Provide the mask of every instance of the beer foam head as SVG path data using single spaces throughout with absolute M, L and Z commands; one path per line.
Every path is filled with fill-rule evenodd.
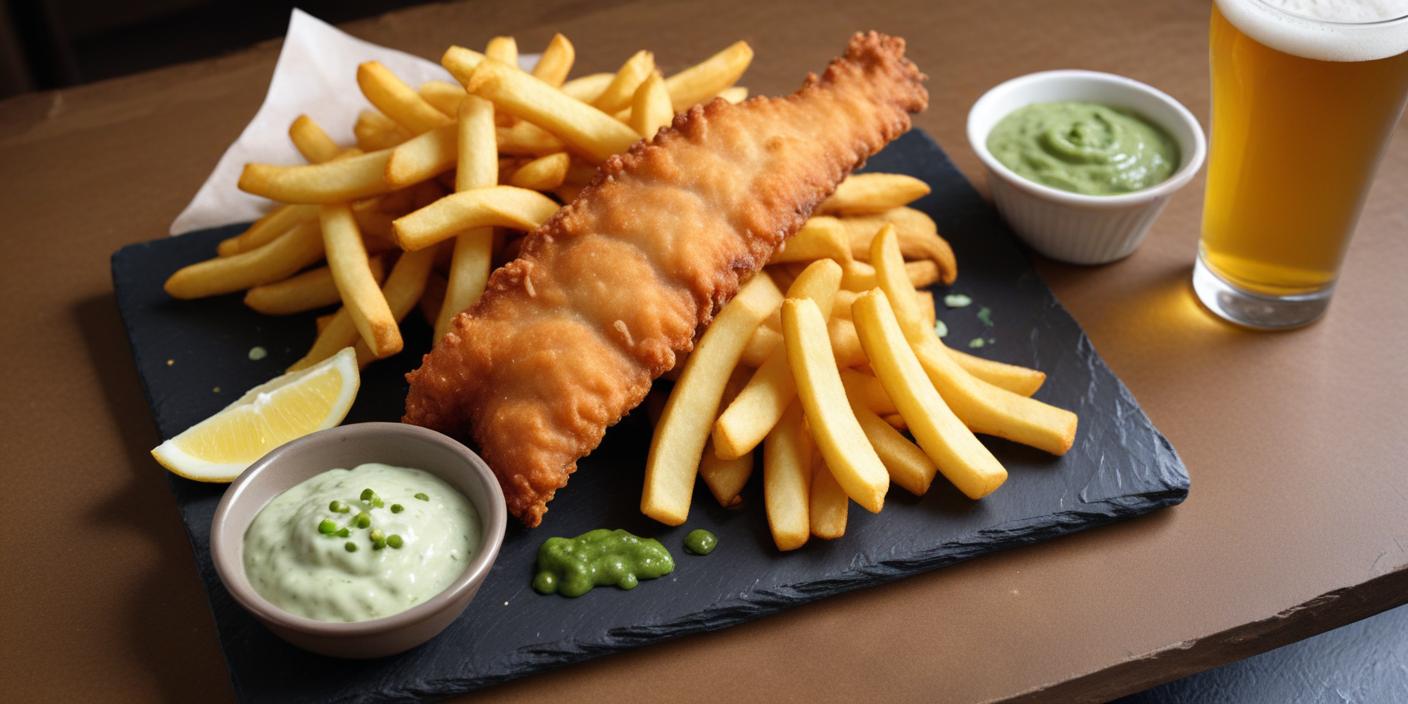
M 1253 39 L 1279 51 L 1305 58 L 1326 61 L 1365 61 L 1385 58 L 1408 52 L 1408 0 L 1216 0 L 1217 7 L 1231 23 Z

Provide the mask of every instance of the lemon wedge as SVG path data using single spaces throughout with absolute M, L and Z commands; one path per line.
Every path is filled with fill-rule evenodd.
M 166 469 L 182 477 L 201 482 L 230 483 L 248 466 L 274 448 L 315 431 L 336 426 L 346 417 L 360 386 L 359 368 L 354 348 L 347 347 L 328 359 L 309 368 L 285 374 L 250 390 L 229 406 L 153 449 L 151 454 Z

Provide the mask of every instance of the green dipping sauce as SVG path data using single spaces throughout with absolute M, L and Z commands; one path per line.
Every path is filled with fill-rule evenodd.
M 1000 162 L 1024 178 L 1054 188 L 1086 195 L 1116 195 L 1148 188 L 1168 179 L 1180 163 L 1179 147 L 1166 131 L 1135 113 L 1094 103 L 1080 102 L 1033 103 L 1014 111 L 998 121 L 987 138 L 987 148 Z
M 598 586 L 614 585 L 625 590 L 635 589 L 640 579 L 654 579 L 671 573 L 674 569 L 674 561 L 668 550 L 657 540 L 636 536 L 624 530 L 595 529 L 574 538 L 552 537 L 545 541 L 539 549 L 537 564 L 538 571 L 533 581 L 534 590 L 543 594 L 557 593 L 567 597 L 578 597 Z
M 685 536 L 684 545 L 688 552 L 698 555 L 707 555 L 713 552 L 717 546 L 718 540 L 715 534 L 707 530 L 701 529 L 693 529 Z

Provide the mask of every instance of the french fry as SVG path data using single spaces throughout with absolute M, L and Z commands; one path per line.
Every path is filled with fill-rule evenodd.
M 835 214 L 877 214 L 901 207 L 930 193 L 930 188 L 924 181 L 904 174 L 884 173 L 852 174 L 839 184 L 833 194 L 819 205 L 816 212 Z
M 288 166 L 254 163 L 245 164 L 238 183 L 240 189 L 252 194 L 289 203 L 323 204 L 346 202 L 388 192 L 394 187 L 384 179 L 390 155 L 390 149 L 350 156 L 319 164 Z
M 359 149 L 369 152 L 392 148 L 413 136 L 386 116 L 374 110 L 363 110 L 359 115 L 353 128 L 356 143 Z
M 470 230 L 456 236 L 446 290 L 434 324 L 436 341 L 448 332 L 454 317 L 475 303 L 483 293 L 492 267 L 493 231 L 490 226 Z M 459 153 L 456 181 L 457 192 L 497 185 L 498 177 L 493 106 L 489 102 L 475 96 L 466 96 L 459 107 L 457 128 Z
M 560 206 L 549 198 L 535 191 L 509 186 L 494 186 L 458 192 L 440 199 L 393 222 L 393 231 L 397 241 L 404 250 L 413 251 L 433 245 L 470 229 L 495 226 L 526 230 L 533 230 L 552 216 Z
M 859 366 L 865 364 L 867 360 L 859 339 L 854 323 L 848 319 L 833 317 L 827 324 L 830 343 L 839 369 L 844 369 Z
M 570 71 L 575 59 L 575 51 L 571 42 L 562 33 L 557 33 L 552 38 L 540 57 L 532 72 L 533 76 L 553 87 L 561 87 Z
M 814 453 L 812 460 L 812 473 L 809 495 L 809 520 L 811 536 L 828 540 L 844 537 L 846 527 L 849 499 L 842 488 L 818 453 Z
M 190 299 L 226 294 L 285 279 L 322 258 L 324 253 L 322 239 L 317 221 L 302 222 L 266 244 L 247 251 L 225 257 L 219 257 L 187 266 L 172 274 L 164 284 L 165 291 L 175 299 Z
M 861 341 L 871 365 L 919 444 L 948 480 L 970 499 L 979 499 L 991 493 L 1006 480 L 1006 470 L 945 403 L 926 375 L 908 342 L 883 291 L 876 289 L 861 295 L 854 304 L 852 312 Z
M 320 334 L 322 333 L 337 315 L 334 313 L 329 313 L 315 317 L 315 325 L 316 331 Z
M 485 55 L 498 61 L 514 66 L 518 66 L 518 50 L 515 38 L 511 36 L 497 36 L 490 39 L 486 46 Z
M 672 393 L 653 437 L 647 461 L 641 509 L 644 514 L 668 525 L 681 525 L 687 518 L 699 462 L 721 401 L 726 380 L 735 367 L 752 331 L 780 304 L 783 295 L 767 275 L 755 275 L 721 311 L 696 345 Z
M 436 109 L 377 60 L 359 64 L 356 76 L 358 84 L 367 100 L 385 115 L 413 134 L 418 134 L 451 123 L 451 119 Z
M 897 412 L 897 408 L 878 378 L 870 374 L 853 369 L 841 369 L 840 375 L 849 400 L 854 405 L 866 408 L 880 416 L 893 414 Z
M 633 97 L 640 86 L 654 71 L 655 66 L 653 52 L 642 50 L 632 55 L 621 67 L 607 86 L 591 103 L 599 109 L 608 114 L 613 114 L 632 105 Z
M 945 346 L 946 352 L 966 371 L 975 377 L 993 385 L 1024 396 L 1032 396 L 1042 385 L 1046 377 L 1045 373 L 1037 370 L 978 357 L 956 349 Z
M 307 115 L 301 115 L 294 120 L 289 129 L 289 137 L 301 155 L 311 163 L 319 163 L 330 161 L 335 158 L 343 151 L 312 118 Z
M 330 269 L 326 267 L 320 267 L 296 275 L 282 281 L 250 288 L 243 299 L 246 306 L 264 315 L 291 315 L 337 304 L 341 299 Z M 383 257 L 376 256 L 369 259 L 369 270 L 379 286 L 385 275 Z
M 218 256 L 225 257 L 249 251 L 267 244 L 299 224 L 316 221 L 318 216 L 318 207 L 314 205 L 301 205 L 293 204 L 279 206 L 254 223 L 244 232 L 221 242 L 217 248 Z
M 797 394 L 819 451 L 848 496 L 868 511 L 880 512 L 889 484 L 888 473 L 864 434 L 848 403 L 828 338 L 825 319 L 814 301 L 803 299 L 789 299 L 783 303 L 781 314 L 784 344 L 797 387 Z
M 782 342 L 781 333 L 776 329 L 763 325 L 756 330 L 750 338 L 744 351 L 742 358 L 743 363 L 754 368 L 761 367 L 769 357 L 773 350 L 781 348 Z
M 592 103 L 615 78 L 615 74 L 603 72 L 590 74 L 566 81 L 559 89 L 563 94 L 585 103 Z
M 749 92 L 747 88 L 742 86 L 731 86 L 718 93 L 717 97 L 721 98 L 730 103 L 740 103 L 747 99 Z
M 447 116 L 454 118 L 457 114 L 459 103 L 466 95 L 463 87 L 457 84 L 438 80 L 431 80 L 420 85 L 417 89 L 417 93 L 428 103 L 438 111 Z
M 394 305 L 398 311 L 408 299 L 411 305 L 422 296 L 435 256 L 435 249 L 428 249 L 418 252 L 405 253 L 398 259 L 381 290 L 389 308 Z M 322 327 L 309 352 L 302 358 L 289 367 L 288 371 L 294 371 L 310 367 L 350 345 L 354 346 L 358 340 L 358 332 L 350 311 L 344 305 Z
M 360 337 L 377 357 L 385 357 L 400 351 L 403 345 L 398 325 L 378 284 L 371 272 L 367 253 L 349 206 L 341 204 L 323 206 L 320 212 L 320 219 L 323 241 L 328 264 L 344 305 L 349 312 Z
M 435 250 L 424 250 L 421 252 L 407 253 L 398 260 L 399 276 L 397 269 L 393 267 L 392 278 L 388 280 L 383 292 L 393 317 L 398 323 L 403 320 L 424 296 L 435 257 Z M 360 368 L 364 367 L 369 363 L 386 355 L 375 355 L 364 341 L 359 339 L 354 346 Z
M 746 453 L 739 457 L 731 459 L 721 459 L 715 451 L 712 438 L 703 450 L 699 468 L 699 475 L 719 503 L 726 508 L 736 506 L 741 503 L 740 493 L 746 484 L 753 470 L 753 453 Z M 724 394 L 720 404 L 725 407 L 732 403 L 748 381 L 747 369 L 739 365 L 734 370 L 725 386 Z
M 497 128 L 496 137 L 499 152 L 503 154 L 531 156 L 535 157 L 560 152 L 566 148 L 565 142 L 532 123 L 520 121 L 511 126 Z
M 970 375 L 944 351 L 945 347 L 931 328 L 921 321 L 907 277 L 899 273 L 901 257 L 893 228 L 886 225 L 877 236 L 872 246 L 871 259 L 875 264 L 881 289 L 898 303 L 894 305 L 895 316 L 921 367 L 955 415 L 974 432 L 997 436 L 1059 455 L 1068 451 L 1073 444 L 1078 422 L 1074 413 L 982 382 Z
M 702 62 L 669 77 L 665 82 L 675 112 L 681 112 L 698 103 L 708 100 L 734 84 L 748 68 L 753 56 L 752 48 L 745 41 L 738 41 Z
M 509 180 L 509 185 L 540 191 L 550 191 L 562 185 L 566 176 L 570 160 L 567 153 L 561 152 L 533 159 L 516 170 Z
M 931 261 L 940 271 L 939 278 L 946 284 L 952 284 L 957 275 L 957 262 L 951 247 L 937 232 L 935 223 L 924 212 L 901 206 L 879 214 L 842 217 L 837 219 L 850 235 L 853 258 L 865 260 L 869 259 L 869 247 L 879 228 L 888 223 L 894 225 L 899 238 L 902 252 L 906 258 Z
M 837 221 L 833 219 L 811 218 L 799 230 L 786 240 L 769 261 L 769 264 L 812 261 L 822 259 L 833 259 L 843 262 L 849 261 L 851 257 L 849 239 L 844 227 Z
M 652 139 L 660 129 L 670 124 L 674 117 L 674 112 L 666 86 L 658 72 L 652 72 L 637 89 L 632 99 L 629 121 L 630 126 L 644 139 Z
M 788 551 L 803 547 L 810 535 L 810 485 L 812 477 L 811 458 L 814 452 L 813 440 L 806 429 L 801 405 L 794 401 L 768 436 L 764 446 L 764 499 L 766 515 L 773 539 L 779 551 Z
M 780 347 L 773 351 L 766 361 L 760 366 L 734 400 L 725 409 L 713 426 L 712 438 L 716 454 L 722 459 L 735 459 L 753 451 L 780 419 L 797 394 L 786 350 Z M 789 288 L 786 295 L 787 299 L 808 299 L 815 302 L 824 319 L 830 315 L 833 299 L 839 287 L 841 267 L 833 261 L 824 259 L 815 262 L 804 271 Z
M 938 470 L 934 462 L 922 449 L 906 438 L 888 421 L 889 415 L 882 417 L 864 406 L 853 402 L 852 408 L 863 431 L 887 470 L 893 482 L 916 496 L 925 495 Z
M 453 168 L 457 158 L 457 125 L 451 124 L 424 132 L 392 148 L 386 166 L 385 179 L 394 188 L 401 188 L 428 180 Z
M 874 267 L 866 262 L 853 260 L 844 263 L 844 269 L 842 286 L 848 290 L 862 293 L 876 287 L 877 281 Z M 912 285 L 917 288 L 927 287 L 940 282 L 942 274 L 939 266 L 931 260 L 922 260 L 905 262 L 905 271 Z
M 632 129 L 597 109 L 567 96 L 546 83 L 505 64 L 491 60 L 483 60 L 475 70 L 466 88 L 469 92 L 492 101 L 496 107 L 514 116 L 537 125 L 560 138 L 571 148 L 596 161 L 601 161 L 630 147 L 639 137 Z

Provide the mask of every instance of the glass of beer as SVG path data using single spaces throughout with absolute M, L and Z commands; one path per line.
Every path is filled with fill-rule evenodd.
M 1210 36 L 1212 120 L 1202 235 L 1193 280 L 1197 296 L 1211 311 L 1232 322 L 1259 329 L 1291 328 L 1315 321 L 1327 308 L 1342 261 L 1379 162 L 1408 97 L 1408 0 L 1216 0 L 1212 13 Z

